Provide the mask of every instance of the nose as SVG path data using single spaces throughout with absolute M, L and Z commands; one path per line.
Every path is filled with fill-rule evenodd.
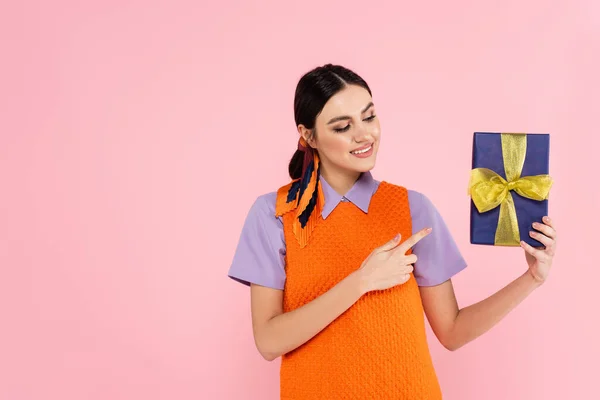
M 367 142 L 371 140 L 372 139 L 372 135 L 370 134 L 369 130 L 364 128 L 365 127 L 358 127 L 360 128 L 356 129 L 354 137 L 354 141 L 357 143 Z

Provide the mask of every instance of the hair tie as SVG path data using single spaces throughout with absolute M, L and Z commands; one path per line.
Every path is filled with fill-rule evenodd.
M 301 177 L 304 177 L 308 167 L 314 159 L 316 153 L 313 148 L 309 146 L 305 139 L 301 136 L 298 142 L 298 149 L 303 152 L 304 152 L 304 156 L 303 160 Z
M 298 150 L 303 151 L 305 152 L 309 147 L 309 146 L 305 139 L 301 136 L 300 137 L 298 143 Z

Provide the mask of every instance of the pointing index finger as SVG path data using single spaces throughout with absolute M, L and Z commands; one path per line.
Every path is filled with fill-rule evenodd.
M 424 228 L 409 238 L 395 249 L 398 249 L 396 250 L 404 254 L 421 240 L 430 234 L 432 230 L 432 228 Z

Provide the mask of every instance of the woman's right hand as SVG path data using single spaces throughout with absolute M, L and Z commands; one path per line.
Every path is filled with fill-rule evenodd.
M 406 282 L 410 279 L 410 275 L 413 271 L 413 265 L 417 260 L 417 256 L 413 254 L 406 255 L 406 252 L 422 239 L 431 233 L 431 228 L 424 228 L 399 245 L 402 236 L 399 234 L 392 240 L 377 248 L 365 259 L 360 267 L 356 272 L 359 277 L 361 292 L 363 294 L 376 290 L 382 290 L 390 288 Z

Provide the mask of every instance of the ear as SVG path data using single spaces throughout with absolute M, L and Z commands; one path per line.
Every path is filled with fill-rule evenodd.
M 314 130 L 307 129 L 304 125 L 300 124 L 299 126 L 298 124 L 298 131 L 299 133 L 309 145 L 310 147 L 315 148 L 316 148 L 316 142 L 314 132 Z

